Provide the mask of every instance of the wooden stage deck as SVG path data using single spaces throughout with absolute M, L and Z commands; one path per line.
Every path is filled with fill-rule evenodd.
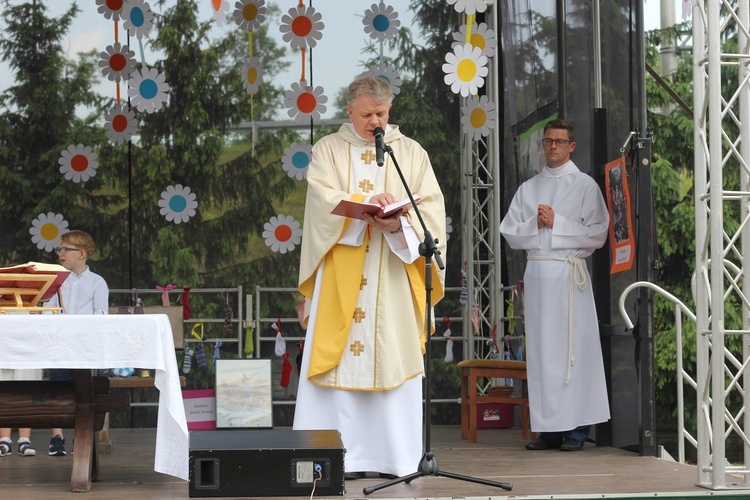
M 689 498 L 701 496 L 719 496 L 723 499 L 748 497 L 750 490 L 711 491 L 695 485 L 696 471 L 694 467 L 610 448 L 597 448 L 589 443 L 582 452 L 563 452 L 556 450 L 531 452 L 524 449 L 520 429 L 479 430 L 478 444 L 460 440 L 460 428 L 453 426 L 433 426 L 431 447 L 440 470 L 513 485 L 512 492 L 450 478 L 433 476 L 417 478 L 409 484 L 398 484 L 364 496 L 363 487 L 382 483 L 380 479 L 366 479 L 346 482 L 346 495 L 338 498 L 407 499 L 448 498 L 479 499 L 628 498 Z M 112 429 L 113 450 L 112 455 L 102 455 L 100 465 L 100 481 L 93 484 L 90 493 L 70 493 L 71 457 L 51 457 L 47 456 L 48 430 L 35 430 L 31 435 L 39 454 L 35 457 L 18 456 L 14 435 L 13 455 L 0 458 L 0 497 L 27 499 L 66 498 L 77 495 L 95 499 L 124 499 L 150 500 L 189 498 L 187 482 L 152 471 L 155 429 Z

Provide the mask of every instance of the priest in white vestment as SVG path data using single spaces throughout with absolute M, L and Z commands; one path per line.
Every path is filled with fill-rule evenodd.
M 609 217 L 605 201 L 597 184 L 589 175 L 582 173 L 569 158 L 575 147 L 573 126 L 565 120 L 552 120 L 545 125 L 542 143 L 546 164 L 542 171 L 520 186 L 500 226 L 500 231 L 512 248 L 526 250 L 528 259 L 524 276 L 524 296 L 529 404 L 532 431 L 541 433 L 537 440 L 526 445 L 529 450 L 558 448 L 564 451 L 582 450 L 592 424 L 608 421 L 610 416 L 600 339 L 591 281 L 585 259 L 604 244 L 608 235 Z
M 338 132 L 322 138 L 314 145 L 309 169 L 298 287 L 306 299 L 307 327 L 293 429 L 338 429 L 345 448 L 345 469 L 348 478 L 361 477 L 366 473 L 400 476 L 416 472 L 422 453 L 422 384 L 426 335 L 426 319 L 425 263 L 418 251 L 424 232 L 412 210 L 400 210 L 386 219 L 369 215 L 363 220 L 330 214 L 342 199 L 386 205 L 409 197 L 390 158 L 386 154 L 384 167 L 377 166 L 374 130 L 378 127 L 385 130 L 384 141 L 392 150 L 412 193 L 421 197 L 418 206 L 428 229 L 438 241 L 438 251 L 445 255 L 445 218 L 444 199 L 426 152 L 419 144 L 403 135 L 397 126 L 388 124 L 392 95 L 389 84 L 380 77 L 363 76 L 349 86 L 347 110 L 351 123 L 342 125 Z M 433 265 L 432 306 L 443 297 L 444 272 Z

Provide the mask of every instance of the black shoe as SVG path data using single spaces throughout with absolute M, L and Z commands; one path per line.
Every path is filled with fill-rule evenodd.
M 565 451 L 579 451 L 583 449 L 584 443 L 572 438 L 565 438 L 561 446 L 560 445 L 560 450 Z
M 344 479 L 347 480 L 353 480 L 362 479 L 366 477 L 366 473 L 364 472 L 349 472 L 344 474 Z
M 526 449 L 531 450 L 545 450 L 557 448 L 554 444 L 547 440 L 541 437 L 540 436 L 537 440 L 526 444 Z

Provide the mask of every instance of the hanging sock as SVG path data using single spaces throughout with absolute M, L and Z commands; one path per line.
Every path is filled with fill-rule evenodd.
M 192 362 L 192 358 L 194 351 L 189 348 L 189 344 L 186 338 L 184 345 L 184 357 L 182 367 L 182 372 L 185 374 L 189 374 L 191 370 Z
M 467 276 L 466 271 L 462 269 L 461 272 L 461 277 L 460 281 L 461 289 L 459 300 L 462 305 L 466 305 L 468 302 L 468 287 Z
M 447 363 L 451 363 L 454 361 L 453 348 L 453 342 L 451 338 L 450 321 L 449 317 L 445 316 L 443 319 L 443 322 L 447 327 L 443 335 L 446 340 L 446 352 L 444 360 Z
M 155 289 L 160 290 L 162 291 L 161 299 L 162 297 L 162 306 L 166 307 L 170 306 L 169 291 L 176 288 L 176 285 L 168 284 L 169 285 L 161 286 L 157 285 Z
M 230 305 L 229 298 L 229 293 L 227 292 L 226 296 L 225 311 L 225 315 L 223 329 L 223 333 L 226 335 L 232 335 L 234 331 L 232 323 L 233 315 L 233 311 Z
M 180 300 L 183 307 L 183 319 L 190 319 L 191 315 L 191 311 L 189 301 L 189 291 L 192 289 L 189 287 L 183 287 L 183 292 L 181 295 Z
M 254 343 L 253 328 L 251 322 L 248 320 L 246 320 L 246 331 L 245 340 L 244 344 L 243 351 L 246 357 L 251 357 L 254 352 Z
M 289 360 L 289 354 L 287 351 L 284 356 L 284 361 L 283 361 L 281 378 L 280 383 L 281 387 L 288 387 L 290 380 L 290 375 L 292 368 L 292 366 Z
M 196 363 L 199 369 L 203 371 L 207 370 L 207 363 L 206 356 L 205 347 L 203 343 L 204 335 L 204 325 L 203 321 L 201 321 L 194 325 L 190 334 L 194 337 L 199 341 L 195 349 L 195 357 Z
M 215 373 L 216 360 L 220 359 L 220 347 L 224 344 L 220 341 L 217 341 L 215 345 L 214 354 L 212 362 L 212 371 Z
M 281 319 L 279 316 L 278 322 L 271 325 L 276 332 L 275 349 L 275 354 L 280 357 L 285 355 L 286 351 L 286 343 L 285 339 L 281 336 L 281 329 L 280 327 Z

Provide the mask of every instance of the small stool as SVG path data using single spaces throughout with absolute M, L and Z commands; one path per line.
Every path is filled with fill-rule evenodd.
M 461 369 L 461 437 L 475 444 L 477 433 L 477 418 L 478 412 L 477 403 L 503 403 L 521 406 L 523 438 L 529 439 L 529 419 L 528 398 L 525 394 L 521 397 L 489 396 L 480 396 L 477 381 L 478 377 L 497 378 L 511 378 L 523 381 L 527 379 L 526 366 L 526 361 L 517 361 L 478 359 L 460 361 L 458 365 Z

